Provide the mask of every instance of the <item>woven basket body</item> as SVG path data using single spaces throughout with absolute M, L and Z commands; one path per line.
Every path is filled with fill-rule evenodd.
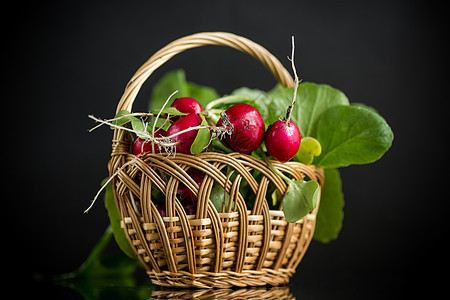
M 238 153 L 225 154 L 212 152 L 205 152 L 194 156 L 182 154 L 168 156 L 164 154 L 147 154 L 136 157 L 130 153 L 131 138 L 128 132 L 116 128 L 114 132 L 111 159 L 108 166 L 110 175 L 116 174 L 112 180 L 116 203 L 126 235 L 132 247 L 154 284 L 164 286 L 211 288 L 216 287 L 221 288 L 286 284 L 295 271 L 310 243 L 314 230 L 317 208 L 297 223 L 288 223 L 284 218 L 283 212 L 270 210 L 267 200 L 270 187 L 278 189 L 282 196 L 288 187 L 283 180 L 267 166 L 265 162 L 252 156 Z M 191 35 L 172 42 L 153 55 L 136 73 L 128 84 L 117 108 L 117 112 L 125 109 L 131 111 L 133 102 L 143 82 L 161 65 L 175 55 L 188 49 L 208 45 L 218 45 L 231 47 L 249 54 L 261 61 L 284 86 L 293 86 L 292 78 L 277 59 L 260 46 L 249 40 L 229 33 L 211 32 Z M 280 163 L 273 161 L 274 167 L 298 180 L 303 180 L 305 176 L 323 185 L 323 173 L 321 169 L 294 162 Z M 182 183 L 198 197 L 196 215 L 187 215 L 177 196 L 177 187 Z M 218 212 L 210 200 L 213 183 L 218 183 L 229 197 L 229 205 Z M 166 216 L 162 218 L 152 200 L 152 190 L 157 190 L 165 196 Z M 201 187 L 187 174 L 188 169 L 195 169 L 205 174 Z M 250 209 L 241 193 L 244 186 L 252 193 L 254 202 Z

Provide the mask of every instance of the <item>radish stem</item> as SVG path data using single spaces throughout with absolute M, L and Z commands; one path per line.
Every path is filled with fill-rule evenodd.
M 177 93 L 179 91 L 177 90 L 173 92 L 168 98 L 160 110 L 155 119 L 154 122 L 152 130 L 152 135 L 154 138 L 156 125 L 158 119 L 161 114 L 161 113 L 164 109 L 164 108 L 167 104 L 173 95 Z M 152 147 L 152 153 L 155 153 L 154 144 L 153 142 Z
M 291 58 L 287 58 L 291 61 L 291 66 L 293 70 L 294 76 L 294 92 L 293 99 L 291 104 L 287 109 L 286 117 L 285 118 L 284 122 L 284 126 L 290 126 L 290 120 L 293 108 L 296 102 L 297 92 L 300 81 L 297 74 L 294 61 L 294 51 L 295 49 L 294 36 L 292 36 L 292 51 Z
M 266 155 L 261 147 L 259 147 L 259 150 L 262 157 L 264 161 L 268 164 L 269 168 L 282 178 L 287 184 L 290 184 L 288 183 L 293 181 L 288 177 L 282 173 L 282 172 L 275 168 Z

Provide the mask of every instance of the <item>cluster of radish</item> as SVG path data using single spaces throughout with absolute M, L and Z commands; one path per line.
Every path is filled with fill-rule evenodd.
M 297 152 L 300 146 L 301 140 L 301 136 L 300 131 L 295 123 L 287 117 L 283 120 L 279 120 L 269 126 L 267 132 L 265 130 L 265 124 L 261 115 L 257 109 L 251 105 L 243 103 L 239 103 L 232 106 L 226 110 L 215 126 L 211 126 L 211 129 L 226 127 L 229 133 L 222 136 L 221 142 L 230 149 L 237 152 L 248 154 L 257 149 L 264 141 L 269 154 L 280 162 L 285 162 L 290 160 Z M 167 131 L 161 128 L 155 131 L 155 137 L 160 138 L 169 137 L 175 144 L 176 153 L 180 153 L 191 154 L 191 146 L 195 139 L 198 131 L 197 127 L 202 123 L 202 119 L 199 115 L 204 111 L 202 106 L 197 100 L 187 97 L 183 97 L 175 100 L 171 106 L 175 108 L 180 112 L 186 114 L 176 118 Z M 135 155 L 148 152 L 152 152 L 153 141 L 136 136 L 134 140 L 132 150 Z M 226 115 L 226 124 L 223 120 Z
M 155 152 L 155 143 L 162 141 L 174 145 L 176 153 L 192 154 L 191 147 L 197 135 L 199 128 L 222 133 L 218 135 L 222 143 L 232 151 L 249 154 L 260 147 L 264 141 L 268 154 L 281 162 L 286 162 L 293 158 L 300 148 L 301 136 L 299 128 L 290 118 L 291 105 L 286 116 L 283 120 L 276 121 L 265 130 L 265 123 L 259 111 L 251 105 L 244 103 L 235 104 L 220 114 L 221 118 L 214 124 L 201 126 L 204 116 L 208 116 L 209 112 L 204 110 L 202 106 L 197 100 L 187 97 L 175 99 L 171 106 L 181 115 L 173 117 L 170 127 L 166 130 L 160 128 L 155 131 L 153 138 L 144 138 L 136 136 L 132 145 L 132 152 L 137 156 L 147 153 Z M 188 215 L 195 213 L 197 197 L 185 186 L 180 183 L 177 193 Z M 203 180 L 203 174 L 191 168 L 188 173 L 196 182 L 200 186 Z M 157 208 L 163 217 L 165 214 L 165 206 L 163 201 L 156 201 Z

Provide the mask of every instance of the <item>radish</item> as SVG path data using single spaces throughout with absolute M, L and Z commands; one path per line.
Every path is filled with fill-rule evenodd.
M 177 194 L 179 195 L 180 201 L 187 203 L 193 203 L 197 201 L 197 196 L 187 187 L 182 183 L 180 183 L 177 190 Z M 197 184 L 199 186 L 202 184 L 204 176 L 198 171 L 194 169 L 188 169 L 187 173 Z
M 132 150 L 133 154 L 138 155 L 142 154 L 140 153 L 152 152 L 152 146 L 153 142 L 144 139 L 139 137 L 140 136 L 136 136 L 133 142 L 132 146 Z M 166 131 L 162 129 L 160 129 L 156 132 L 155 133 L 155 137 L 165 137 L 166 135 Z
M 293 107 L 296 101 L 296 99 L 299 82 L 294 63 L 294 37 L 292 37 L 292 54 L 291 61 L 295 79 L 294 80 L 294 93 L 292 103 L 287 109 L 286 117 L 281 121 L 279 120 L 270 125 L 266 134 L 265 143 L 268 153 L 280 162 L 286 162 L 293 158 L 299 150 L 301 141 L 301 136 L 300 131 L 296 123 L 290 120 Z
M 166 136 L 179 143 L 175 146 L 176 152 L 180 153 L 191 154 L 191 146 L 195 139 L 197 135 L 198 129 L 188 130 L 187 129 L 200 125 L 203 119 L 198 115 L 194 113 L 191 113 L 187 115 L 180 118 L 175 122 L 171 125 L 167 131 Z M 182 131 L 186 132 L 178 133 Z
M 266 147 L 269 154 L 276 159 L 281 162 L 286 162 L 290 160 L 295 156 L 299 149 L 301 141 L 301 135 L 297 125 L 291 120 L 289 122 L 283 121 L 278 120 L 273 124 L 269 127 L 266 133 L 265 142 Z
M 248 104 L 241 103 L 232 106 L 225 111 L 225 113 L 232 129 L 232 133 L 224 135 L 221 141 L 224 145 L 233 150 L 241 153 L 248 154 L 257 149 L 264 139 L 265 125 L 261 115 L 256 108 Z M 218 127 L 225 123 L 222 118 L 217 123 Z
M 164 204 L 160 203 L 156 203 L 156 207 L 161 216 L 161 217 L 165 217 L 166 215 L 166 209 Z
M 196 99 L 188 97 L 181 97 L 181 98 L 174 99 L 176 100 L 171 104 L 171 107 L 174 107 L 179 111 L 183 113 L 192 113 L 197 114 L 204 110 L 202 106 Z
M 192 203 L 190 204 L 183 204 L 184 210 L 185 208 L 186 215 L 192 215 L 196 214 L 197 207 L 197 203 Z

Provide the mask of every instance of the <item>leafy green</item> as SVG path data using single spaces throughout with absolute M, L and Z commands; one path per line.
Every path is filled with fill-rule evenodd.
M 198 131 L 194 141 L 191 146 L 190 150 L 193 155 L 198 154 L 205 150 L 208 145 L 210 144 L 211 134 L 209 129 L 207 128 L 202 128 L 198 130 Z M 208 125 L 207 121 L 203 115 L 199 115 L 202 119 L 201 125 Z
M 291 118 L 297 125 L 301 132 L 302 136 L 311 136 L 313 130 L 319 116 L 328 108 L 338 105 L 349 105 L 349 101 L 345 94 L 329 85 L 304 82 L 298 86 L 297 103 L 294 107 Z M 231 95 L 238 95 L 252 99 L 241 102 L 253 105 L 260 112 L 267 128 L 271 124 L 285 117 L 287 108 L 292 102 L 294 92 L 294 88 L 284 88 L 281 84 L 277 84 L 273 89 L 268 92 L 244 87 L 234 90 Z
M 279 202 L 283 197 L 279 190 L 277 189 L 276 189 L 271 193 L 272 205 L 273 206 L 277 205 L 278 202 L 279 204 Z
M 114 194 L 111 183 L 108 183 L 105 190 L 105 206 L 107 210 L 111 225 L 113 234 L 117 244 L 120 248 L 128 257 L 132 258 L 136 258 L 136 257 L 127 239 L 123 228 L 121 228 L 121 219 L 116 206 L 114 198 Z M 106 182 L 106 178 L 102 183 L 102 186 Z
M 313 164 L 322 167 L 329 167 L 334 168 L 347 166 L 353 164 L 365 164 L 373 162 L 380 158 L 390 147 L 393 139 L 393 135 L 392 131 L 386 122 L 381 116 L 374 112 L 365 108 L 357 106 L 336 106 L 330 108 L 323 113 L 318 121 L 314 136 L 318 139 L 322 147 L 322 154 L 314 159 Z
M 216 90 L 210 87 L 205 86 L 196 84 L 191 82 L 186 82 L 185 89 L 186 96 L 184 97 L 190 97 L 195 99 L 200 102 L 200 104 L 204 107 L 212 100 L 217 99 L 219 96 Z
M 322 188 L 320 209 L 317 218 L 316 232 L 314 238 L 322 242 L 328 242 L 338 237 L 342 222 L 343 198 L 339 173 L 337 168 L 355 164 L 366 164 L 377 160 L 390 148 L 393 138 L 392 131 L 384 119 L 373 109 L 362 104 L 350 104 L 349 100 L 343 92 L 328 85 L 308 82 L 303 82 L 298 86 L 297 101 L 290 118 L 299 126 L 303 139 L 299 150 L 293 160 L 325 168 L 325 184 Z M 184 70 L 175 70 L 165 74 L 153 88 L 149 105 L 151 111 L 158 111 L 173 91 L 178 90 L 177 97 L 191 97 L 197 99 L 205 109 L 208 102 L 212 109 L 208 113 L 208 121 L 217 121 L 220 111 L 236 103 L 247 103 L 258 109 L 264 120 L 266 127 L 285 117 L 287 108 L 291 103 L 294 92 L 293 88 L 286 88 L 278 84 L 268 92 L 244 87 L 236 89 L 229 95 L 220 98 L 215 89 L 187 82 Z M 284 176 L 289 188 L 284 196 L 272 188 L 266 197 L 272 206 L 282 201 L 286 219 L 291 222 L 295 222 L 311 211 L 316 206 L 319 184 L 314 181 L 293 181 Z M 191 152 L 195 154 L 201 152 L 209 145 L 211 136 L 208 129 L 200 129 L 194 142 L 191 147 Z M 217 210 L 221 212 L 223 201 L 228 205 L 228 196 L 220 185 L 215 185 L 211 192 L 211 199 Z M 119 122 L 131 122 L 134 129 L 145 130 L 145 123 L 135 117 L 127 117 Z M 215 150 L 230 152 L 217 138 L 210 143 Z M 121 241 L 123 248 L 129 246 L 122 229 L 122 236 L 119 231 L 117 239 Z M 243 192 L 247 187 L 244 181 L 239 189 Z M 164 113 L 176 114 L 176 111 L 166 111 L 167 107 Z M 253 151 L 254 157 L 261 158 L 258 153 Z M 118 113 L 124 115 L 130 112 L 125 111 Z M 201 124 L 206 124 L 204 117 Z M 260 149 L 265 149 L 264 143 Z
M 133 120 L 137 119 L 137 118 L 133 116 L 129 116 L 130 114 L 131 113 L 127 110 L 121 110 L 115 115 L 114 119 L 118 119 L 111 122 L 115 125 L 122 126 L 132 121 Z
M 300 162 L 308 165 L 312 163 L 315 156 L 319 156 L 322 152 L 320 143 L 315 138 L 309 137 L 304 137 L 306 138 L 302 138 L 301 142 L 300 147 L 296 155 L 296 159 Z
M 148 133 L 149 133 L 151 128 L 148 124 L 148 123 L 134 116 L 130 115 L 131 114 L 129 111 L 125 110 L 121 110 L 120 112 L 115 115 L 114 119 L 118 119 L 112 122 L 112 124 L 120 126 L 122 126 L 130 122 L 133 129 L 139 137 L 144 138 L 146 138 Z
M 187 83 L 185 72 L 180 69 L 178 70 L 174 70 L 167 73 L 153 86 L 152 92 L 149 103 L 149 110 L 154 111 L 160 109 L 169 96 L 175 91 L 178 90 L 177 97 L 192 97 L 201 103 L 203 107 L 210 101 L 219 97 L 215 89 L 208 87 L 188 82 Z
M 328 108 L 338 105 L 349 105 L 349 101 L 345 94 L 338 90 L 328 85 L 322 84 L 317 84 L 309 82 L 299 84 L 297 96 L 297 101 L 292 112 L 291 118 L 297 125 L 301 132 L 302 136 L 313 136 L 312 132 L 319 116 Z M 270 109 L 275 111 L 279 118 L 283 118 L 286 112 L 286 108 L 291 104 L 293 96 L 294 88 L 286 88 L 279 84 L 267 94 L 272 98 Z M 277 120 L 272 118 L 270 119 L 271 124 Z
M 147 138 L 148 135 L 151 129 L 151 125 L 150 127 L 149 124 L 140 119 L 138 119 L 136 118 L 131 120 L 131 123 L 133 130 L 137 133 L 135 134 L 141 138 Z
M 325 182 L 323 187 L 322 187 L 320 203 L 316 221 L 316 226 L 313 239 L 325 243 L 327 243 L 337 238 L 342 227 L 343 215 L 344 200 L 343 198 L 341 178 L 337 169 L 324 169 L 325 177 Z
M 227 211 L 229 203 L 229 194 L 225 192 L 223 187 L 217 183 L 214 183 L 214 185 L 211 191 L 210 195 L 210 199 L 214 206 L 218 212 L 222 212 L 222 208 L 224 200 L 225 198 L 225 211 Z
M 168 114 L 176 116 L 180 116 L 186 115 L 188 114 L 180 112 L 177 108 L 168 106 L 170 107 L 165 107 L 163 110 L 159 109 L 155 110 L 155 114 L 159 113 L 164 114 Z
M 55 277 L 58 279 L 65 279 L 78 277 L 89 278 L 111 277 L 116 276 L 125 278 L 134 273 L 138 265 L 136 260 L 131 260 L 128 257 L 119 255 L 115 257 L 115 262 L 107 257 L 105 258 L 101 256 L 110 241 L 113 234 L 112 226 L 109 226 L 99 241 L 94 247 L 85 262 L 81 265 L 79 269 L 74 272 Z
M 285 217 L 288 222 L 295 222 L 303 218 L 315 208 L 317 203 L 319 190 L 319 186 L 318 182 L 312 180 L 308 181 L 301 181 L 303 180 L 294 181 L 290 180 L 288 184 L 288 191 L 285 193 L 283 201 L 283 210 Z
M 78 269 L 72 272 L 52 277 L 53 282 L 59 284 L 72 288 L 80 293 L 84 299 L 140 299 L 148 299 L 152 292 L 154 286 L 148 283 L 144 285 L 140 285 L 134 276 L 140 265 L 140 261 L 131 259 L 123 253 L 105 254 L 107 248 L 113 236 L 113 232 L 111 224 L 105 232 L 97 244 L 94 246 L 86 260 Z

